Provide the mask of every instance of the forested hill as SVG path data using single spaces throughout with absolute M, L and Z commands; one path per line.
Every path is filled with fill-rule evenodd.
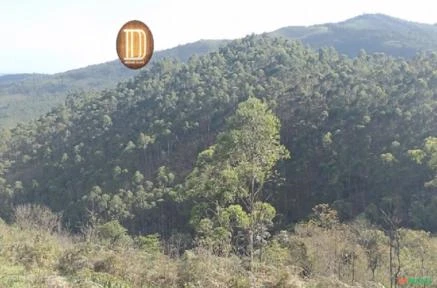
M 412 57 L 422 51 L 437 50 L 437 26 L 410 22 L 379 14 L 367 14 L 338 23 L 317 25 L 306 27 L 286 27 L 267 34 L 274 36 L 280 36 L 290 39 L 297 39 L 314 48 L 332 46 L 340 52 L 355 57 L 363 48 L 367 53 L 382 52 L 392 56 Z M 24 74 L 0 76 L 0 127 L 13 127 L 17 122 L 33 119 L 43 114 L 56 105 L 63 102 L 68 93 L 75 90 L 98 90 L 114 88 L 116 83 L 131 78 L 138 72 L 127 69 L 121 65 L 119 60 L 112 61 L 52 75 L 30 74 Z M 162 51 L 156 52 L 152 59 L 152 62 L 166 57 L 170 57 L 185 61 L 192 55 L 201 55 L 214 51 L 225 44 L 227 40 L 202 40 Z
M 130 81 L 119 84 L 116 89 L 98 93 L 84 93 L 68 97 L 65 103 L 38 120 L 3 132 L 0 136 L 0 191 L 0 217 L 8 219 L 11 205 L 22 203 L 43 203 L 55 211 L 63 211 L 65 223 L 73 227 L 81 226 L 93 217 L 101 220 L 118 219 L 133 232 L 159 232 L 165 236 L 174 230 L 187 230 L 190 209 L 201 200 L 180 199 L 187 187 L 186 178 L 195 165 L 214 165 L 208 158 L 212 150 L 205 150 L 196 162 L 197 154 L 216 142 L 217 133 L 224 130 L 225 119 L 234 114 L 237 104 L 251 97 L 263 99 L 281 120 L 280 140 L 291 153 L 291 159 L 278 161 L 277 175 L 266 182 L 265 192 L 269 194 L 268 200 L 277 209 L 276 226 L 281 227 L 308 215 L 314 205 L 322 202 L 331 203 L 345 220 L 363 213 L 372 221 L 379 222 L 379 208 L 399 220 L 400 224 L 437 231 L 436 213 L 437 209 L 436 182 L 437 158 L 437 118 L 437 54 L 433 53 L 408 60 L 396 59 L 382 54 L 370 55 L 364 53 L 353 59 L 338 54 L 335 50 L 325 49 L 318 51 L 306 48 L 302 44 L 263 35 L 233 41 L 218 52 L 192 58 L 186 63 L 166 60 L 157 62 Z M 222 183 L 231 190 L 233 177 Z M 263 135 L 258 134 L 252 143 L 263 141 Z M 202 203 L 215 203 L 205 195 Z M 202 166 L 193 171 L 202 171 Z
M 67 94 L 76 91 L 85 91 L 92 90 L 97 91 L 115 88 L 117 83 L 129 79 L 138 74 L 138 70 L 131 70 L 123 66 L 118 59 L 108 62 L 89 66 L 51 75 L 47 74 L 20 74 L 0 75 L 0 127 L 12 127 L 18 122 L 32 120 L 47 112 L 53 107 L 63 102 Z M 216 50 L 226 42 L 225 40 L 201 40 L 196 42 L 178 46 L 174 48 L 158 51 L 153 56 L 151 62 L 154 62 L 164 58 L 174 58 L 185 62 L 189 57 L 195 54 L 202 55 Z

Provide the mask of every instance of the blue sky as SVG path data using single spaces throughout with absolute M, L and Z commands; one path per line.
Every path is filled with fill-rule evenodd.
M 0 34 L 2 38 L 0 49 L 0 73 L 56 73 L 116 59 L 115 40 L 119 29 L 125 22 L 135 19 L 145 22 L 151 28 L 155 41 L 155 50 L 160 50 L 203 39 L 229 39 L 241 37 L 251 33 L 259 33 L 272 31 L 281 27 L 295 25 L 308 25 L 341 21 L 365 13 L 381 13 L 408 20 L 425 23 L 437 23 L 437 5 L 431 0 L 399 1 L 375 0 L 265 0 L 261 1 L 255 0 L 240 1 L 234 0 L 117 0 L 67 0 L 2 0 L 0 7 Z

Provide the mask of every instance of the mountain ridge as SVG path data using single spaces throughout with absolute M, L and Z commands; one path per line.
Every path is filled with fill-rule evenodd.
M 298 40 L 313 48 L 332 47 L 341 53 L 354 58 L 363 50 L 370 54 L 380 52 L 397 57 L 411 58 L 422 51 L 437 51 L 437 26 L 409 21 L 381 14 L 363 14 L 337 23 L 330 23 L 307 26 L 294 26 L 284 27 L 264 34 L 272 36 Z M 73 91 L 101 90 L 114 88 L 116 83 L 128 80 L 138 74 L 138 70 L 130 70 L 125 67 L 117 60 L 107 62 L 53 74 L 16 74 L 0 76 L 0 127 L 13 127 L 17 122 L 30 120 L 49 111 L 53 107 L 63 102 L 67 94 Z M 230 40 L 200 40 L 195 42 L 184 44 L 168 49 L 156 52 L 152 59 L 151 63 L 166 58 L 175 58 L 181 61 L 187 61 L 192 55 L 202 55 L 216 51 Z M 140 70 L 149 69 L 147 66 Z
M 397 57 L 403 57 L 410 58 L 422 51 L 437 50 L 437 27 L 433 25 L 409 21 L 394 17 L 381 14 L 363 14 L 337 23 L 330 23 L 307 26 L 291 26 L 280 28 L 270 33 L 276 36 L 280 36 L 293 39 L 298 39 L 314 48 L 320 48 L 326 46 L 331 46 L 340 52 L 346 54 L 351 57 L 356 57 L 362 48 L 368 53 L 385 53 Z
M 407 20 L 379 13 L 366 13 L 338 22 L 328 22 L 319 24 L 307 25 L 294 25 L 282 27 L 269 32 L 260 33 L 274 35 L 279 31 L 289 29 L 313 29 L 328 26 L 335 26 L 352 23 L 363 20 L 368 21 L 376 20 L 381 21 L 389 21 L 435 29 L 436 34 L 437 32 L 437 28 L 433 28 L 437 25 L 437 23 L 430 24 Z M 169 48 L 157 51 L 155 53 L 152 59 L 156 61 L 156 58 L 160 59 L 164 57 L 173 57 L 178 54 L 182 54 L 182 57 L 175 57 L 185 62 L 194 53 L 190 52 L 186 54 L 178 52 L 179 49 L 188 50 L 193 48 L 191 47 L 200 47 L 200 54 L 211 52 L 210 46 L 217 47 L 224 43 L 228 42 L 235 39 L 199 39 L 199 40 L 182 44 Z M 33 74 L 53 76 L 60 74 L 73 72 L 78 70 L 90 68 L 101 65 L 120 61 L 117 59 L 85 66 L 55 73 L 40 73 L 36 72 L 28 73 L 0 73 L 0 76 L 19 75 L 29 75 Z M 291 36 L 282 35 L 278 35 L 288 38 Z

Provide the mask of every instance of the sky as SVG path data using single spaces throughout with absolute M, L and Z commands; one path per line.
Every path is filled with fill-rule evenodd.
M 131 20 L 139 20 L 147 24 L 153 34 L 155 47 L 155 51 L 169 48 L 203 39 L 233 39 L 243 37 L 247 34 L 269 32 L 285 26 L 303 26 L 342 21 L 366 13 L 381 13 L 411 21 L 433 24 L 437 22 L 437 6 L 433 0 L 399 0 L 395 1 L 381 0 L 262 0 L 240 0 L 115 0 L 0 0 L 0 34 L 2 38 L 0 49 L 0 74 L 13 73 L 57 73 L 117 59 L 115 43 L 118 31 L 123 24 Z

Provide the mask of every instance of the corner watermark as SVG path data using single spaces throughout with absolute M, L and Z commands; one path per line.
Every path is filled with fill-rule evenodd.
M 396 280 L 397 284 L 400 285 L 420 285 L 427 286 L 432 284 L 432 278 L 430 277 L 398 277 Z

